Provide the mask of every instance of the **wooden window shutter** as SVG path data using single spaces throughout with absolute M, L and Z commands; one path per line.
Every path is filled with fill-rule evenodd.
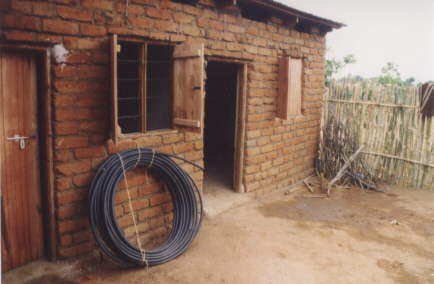
M 120 132 L 118 124 L 118 102 L 117 95 L 118 91 L 117 68 L 117 57 L 118 47 L 117 34 L 112 34 L 110 40 L 110 49 L 111 71 L 111 128 L 111 137 L 114 143 L 116 143 L 118 138 L 119 132 Z
M 203 43 L 186 43 L 175 47 L 173 57 L 174 62 L 173 67 L 173 124 L 178 127 L 182 127 L 189 131 L 201 133 L 203 129 L 204 86 L 204 47 Z
M 302 58 L 281 57 L 279 61 L 279 82 L 278 87 L 277 110 L 277 116 L 282 119 L 287 119 L 291 116 L 301 115 L 302 97 Z

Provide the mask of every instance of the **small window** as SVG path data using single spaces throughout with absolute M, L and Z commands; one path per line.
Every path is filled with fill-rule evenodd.
M 171 91 L 172 57 L 173 49 L 171 46 L 123 41 L 119 41 L 118 45 L 117 66 L 117 94 L 118 124 L 122 134 L 132 133 L 171 128 Z
M 204 47 L 204 43 L 185 43 L 174 46 L 135 40 L 118 40 L 117 34 L 112 34 L 110 39 L 111 73 L 111 138 L 115 144 L 122 134 L 135 133 L 141 133 L 154 130 L 174 128 L 181 131 L 196 132 L 202 132 L 204 90 L 203 89 Z

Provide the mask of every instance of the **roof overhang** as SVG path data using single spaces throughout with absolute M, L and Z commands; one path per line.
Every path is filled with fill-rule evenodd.
M 305 12 L 292 8 L 286 5 L 273 0 L 215 0 L 219 6 L 239 6 L 243 9 L 244 8 L 248 9 L 254 13 L 259 19 L 266 20 L 273 16 L 281 18 L 286 27 L 303 32 L 324 34 L 331 31 L 333 29 L 338 29 L 344 26 L 344 24 L 324 18 Z
M 325 34 L 333 29 L 337 29 L 345 26 L 344 24 L 324 18 L 305 12 L 295 9 L 274 0 L 214 0 L 218 7 L 226 8 L 233 7 L 233 8 L 237 7 L 241 9 L 241 13 L 246 12 L 246 11 L 252 15 L 252 18 L 262 21 L 267 21 L 273 18 L 273 17 L 281 19 L 283 25 L 291 29 L 303 32 L 312 33 Z M 177 0 L 188 3 L 199 3 L 199 0 Z

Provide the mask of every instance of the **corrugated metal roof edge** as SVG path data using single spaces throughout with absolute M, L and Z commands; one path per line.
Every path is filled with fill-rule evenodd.
M 285 12 L 293 16 L 294 16 L 327 26 L 333 28 L 337 29 L 346 26 L 345 24 L 324 18 L 305 12 L 295 9 L 284 4 L 273 0 L 248 0 L 248 2 L 256 3 L 257 4 L 262 5 L 260 4 L 267 6 L 271 8 L 274 8 L 281 12 Z

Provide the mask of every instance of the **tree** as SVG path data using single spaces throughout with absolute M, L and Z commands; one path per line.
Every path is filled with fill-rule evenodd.
M 326 60 L 326 70 L 325 75 L 326 85 L 329 85 L 331 81 L 333 76 L 337 74 L 340 71 L 346 66 L 350 64 L 354 64 L 356 62 L 355 57 L 353 54 L 349 54 L 342 59 L 338 60 L 334 58 Z
M 406 85 L 413 85 L 416 81 L 414 77 L 410 77 L 408 78 L 404 81 L 405 86 Z
M 380 84 L 400 85 L 402 86 L 409 85 L 413 85 L 416 81 L 414 77 L 410 77 L 405 80 L 402 79 L 399 71 L 398 70 L 398 65 L 395 64 L 391 62 L 387 62 L 385 66 L 382 67 L 380 76 L 376 78 L 373 79 L 377 80 Z
M 401 84 L 402 82 L 399 71 L 398 70 L 398 66 L 391 62 L 387 62 L 386 65 L 381 68 L 381 75 L 377 78 L 379 83 L 384 84 Z

